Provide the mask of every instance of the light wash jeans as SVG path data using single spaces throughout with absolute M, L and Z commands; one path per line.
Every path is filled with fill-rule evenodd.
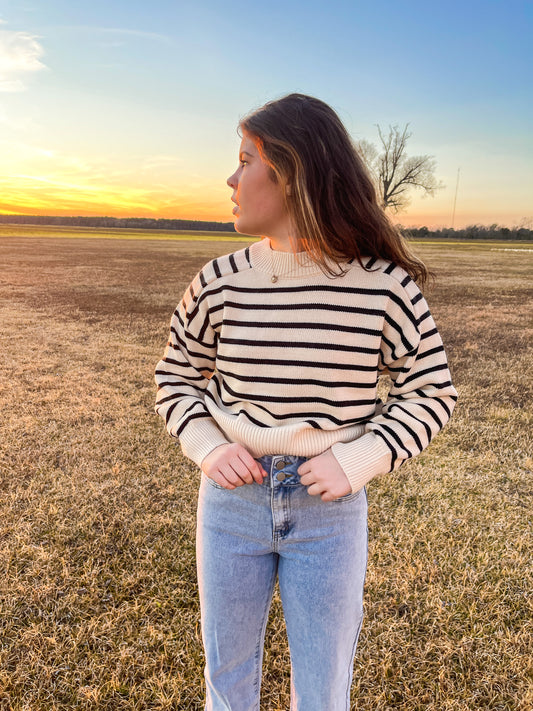
M 297 469 L 306 459 L 290 456 L 266 456 L 259 460 L 270 476 L 261 485 L 254 483 L 226 491 L 203 474 L 198 507 L 197 556 L 203 637 L 206 659 L 206 711 L 258 711 L 265 629 L 276 576 L 278 580 L 290 647 L 291 665 L 291 708 L 295 711 L 348 711 L 354 656 L 362 619 L 362 600 L 367 558 L 367 501 L 365 489 L 328 503 L 307 493 L 307 488 L 300 484 Z

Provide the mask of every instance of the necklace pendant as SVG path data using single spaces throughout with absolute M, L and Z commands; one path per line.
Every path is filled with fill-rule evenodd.
M 276 283 L 278 280 L 278 276 L 277 276 L 273 274 L 271 277 L 271 281 L 272 283 Z

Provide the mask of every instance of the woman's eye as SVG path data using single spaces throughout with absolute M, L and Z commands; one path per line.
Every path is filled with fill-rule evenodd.
M 243 167 L 248 164 L 248 162 L 244 160 L 241 160 L 239 161 L 241 166 Z

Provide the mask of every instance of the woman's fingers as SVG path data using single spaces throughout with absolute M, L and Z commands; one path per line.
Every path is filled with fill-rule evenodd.
M 255 482 L 261 484 L 266 473 L 246 449 L 237 443 L 220 445 L 207 456 L 202 463 L 202 469 L 207 476 L 223 487 L 230 489 Z
M 254 480 L 249 469 L 239 456 L 232 458 L 223 472 L 227 479 L 236 486 L 243 484 L 251 484 Z
M 351 492 L 351 485 L 345 473 L 330 450 L 326 450 L 325 452 L 315 457 L 309 459 L 299 467 L 298 472 L 302 484 L 308 487 L 308 493 L 315 496 L 319 495 L 325 501 L 331 501 L 347 494 Z
M 239 454 L 240 459 L 248 471 L 254 482 L 261 484 L 263 480 L 267 475 L 267 473 L 258 463 L 244 447 L 243 447 L 241 452 Z

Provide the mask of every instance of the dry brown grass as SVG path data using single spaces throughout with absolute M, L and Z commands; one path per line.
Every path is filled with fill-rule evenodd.
M 18 711 L 84 709 L 202 709 L 202 664 L 194 558 L 194 521 L 198 474 L 167 436 L 153 410 L 153 368 L 165 345 L 170 314 L 194 272 L 210 257 L 243 246 L 235 243 L 7 237 L 0 238 L 3 349 L 1 391 L 3 416 L 0 446 L 0 710 Z M 355 666 L 353 707 L 359 711 L 466 711 L 481 709 L 524 711 L 533 708 L 531 668 L 532 630 L 531 503 L 532 345 L 531 292 L 526 288 L 533 271 L 533 253 L 496 252 L 490 245 L 423 245 L 419 250 L 440 276 L 428 299 L 445 340 L 461 399 L 452 422 L 426 453 L 397 472 L 369 486 L 371 544 L 366 596 L 366 616 Z M 288 709 L 288 658 L 279 601 L 275 598 L 268 632 L 263 709 Z

